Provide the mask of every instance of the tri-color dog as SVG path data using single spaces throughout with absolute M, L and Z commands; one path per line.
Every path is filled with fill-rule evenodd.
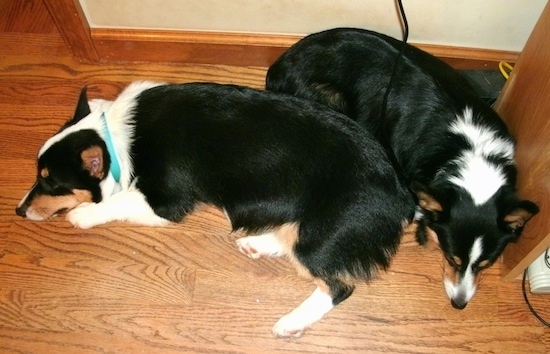
M 198 205 L 209 204 L 225 210 L 234 230 L 242 229 L 250 235 L 237 240 L 238 249 L 251 258 L 287 256 L 300 272 L 312 278 L 318 287 L 302 304 L 278 321 L 272 331 L 279 336 L 297 336 L 352 293 L 356 281 L 368 280 L 387 267 L 399 244 L 403 228 L 414 216 L 414 202 L 406 186 L 398 177 L 381 145 L 351 120 L 321 105 L 289 96 L 236 86 L 194 83 L 178 85 L 139 82 L 129 85 L 115 101 L 88 100 L 83 89 L 74 117 L 39 150 L 37 181 L 16 209 L 17 214 L 32 220 L 45 220 L 65 211 L 67 219 L 77 227 L 86 228 L 116 220 L 155 226 L 180 221 Z
M 440 246 L 448 262 L 444 284 L 453 307 L 463 309 L 475 293 L 480 272 L 494 263 L 509 242 L 517 240 L 526 222 L 539 211 L 532 201 L 518 199 L 515 193 L 516 169 L 514 160 L 515 142 L 497 113 L 477 95 L 470 85 L 460 74 L 445 63 L 429 54 L 395 39 L 372 31 L 348 28 L 338 28 L 310 35 L 298 42 L 279 58 L 268 71 L 266 86 L 268 90 L 282 92 L 323 103 L 359 122 L 368 132 L 376 137 L 393 157 L 396 167 L 405 177 L 417 198 L 418 209 L 415 217 L 419 224 L 417 238 L 422 245 L 427 242 L 427 227 L 435 231 Z M 401 47 L 403 50 L 390 88 L 390 79 Z M 383 101 L 389 86 L 387 104 Z

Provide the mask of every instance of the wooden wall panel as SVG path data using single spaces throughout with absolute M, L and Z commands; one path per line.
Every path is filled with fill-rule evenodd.
M 546 7 L 534 29 L 496 104 L 496 108 L 518 140 L 516 158 L 519 171 L 518 180 L 518 192 L 522 197 L 535 201 L 541 209 L 539 214 L 528 223 L 518 243 L 509 245 L 504 254 L 503 277 L 508 280 L 516 279 L 550 244 L 550 77 L 550 2 Z

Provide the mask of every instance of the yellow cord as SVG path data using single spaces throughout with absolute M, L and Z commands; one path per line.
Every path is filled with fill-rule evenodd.
M 510 78 L 509 77 L 510 72 L 513 70 L 513 66 L 507 62 L 503 61 L 502 61 L 500 62 L 499 63 L 499 69 L 501 73 L 504 77 L 506 79 Z

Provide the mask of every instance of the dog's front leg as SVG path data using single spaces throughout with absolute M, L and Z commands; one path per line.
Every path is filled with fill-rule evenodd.
M 159 226 L 169 224 L 169 220 L 162 218 L 156 214 L 146 200 L 144 195 L 137 190 L 125 190 L 117 193 L 109 197 L 98 203 L 84 203 L 69 211 L 66 218 L 72 224 L 76 227 L 85 229 L 109 222 L 114 221 L 125 221 L 150 226 Z
M 333 301 L 332 297 L 320 288 L 317 288 L 306 300 L 295 309 L 288 314 L 282 317 L 275 325 L 272 330 L 274 335 L 278 337 L 300 337 L 306 329 L 319 320 L 334 307 Z
M 316 282 L 318 286 L 314 292 L 295 309 L 280 319 L 275 325 L 272 330 L 274 335 L 280 337 L 300 337 L 304 331 L 320 319 L 338 304 L 351 295 L 354 290 L 354 285 L 347 284 L 337 279 L 317 279 Z

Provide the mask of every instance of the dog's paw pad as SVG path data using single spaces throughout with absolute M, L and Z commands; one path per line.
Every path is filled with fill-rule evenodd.
M 307 329 L 299 324 L 295 323 L 294 319 L 288 316 L 285 316 L 279 320 L 275 325 L 272 330 L 273 335 L 277 337 L 292 338 L 296 338 L 301 337 L 304 332 Z
M 240 252 L 245 255 L 252 259 L 258 259 L 266 256 L 259 252 L 248 242 L 243 238 L 236 240 L 237 247 L 239 251 Z
M 257 259 L 269 257 L 275 257 L 279 255 L 280 251 L 278 248 L 273 248 L 274 245 L 266 243 L 263 236 L 248 236 L 236 240 L 236 244 L 239 251 L 243 254 L 247 256 L 252 259 Z

